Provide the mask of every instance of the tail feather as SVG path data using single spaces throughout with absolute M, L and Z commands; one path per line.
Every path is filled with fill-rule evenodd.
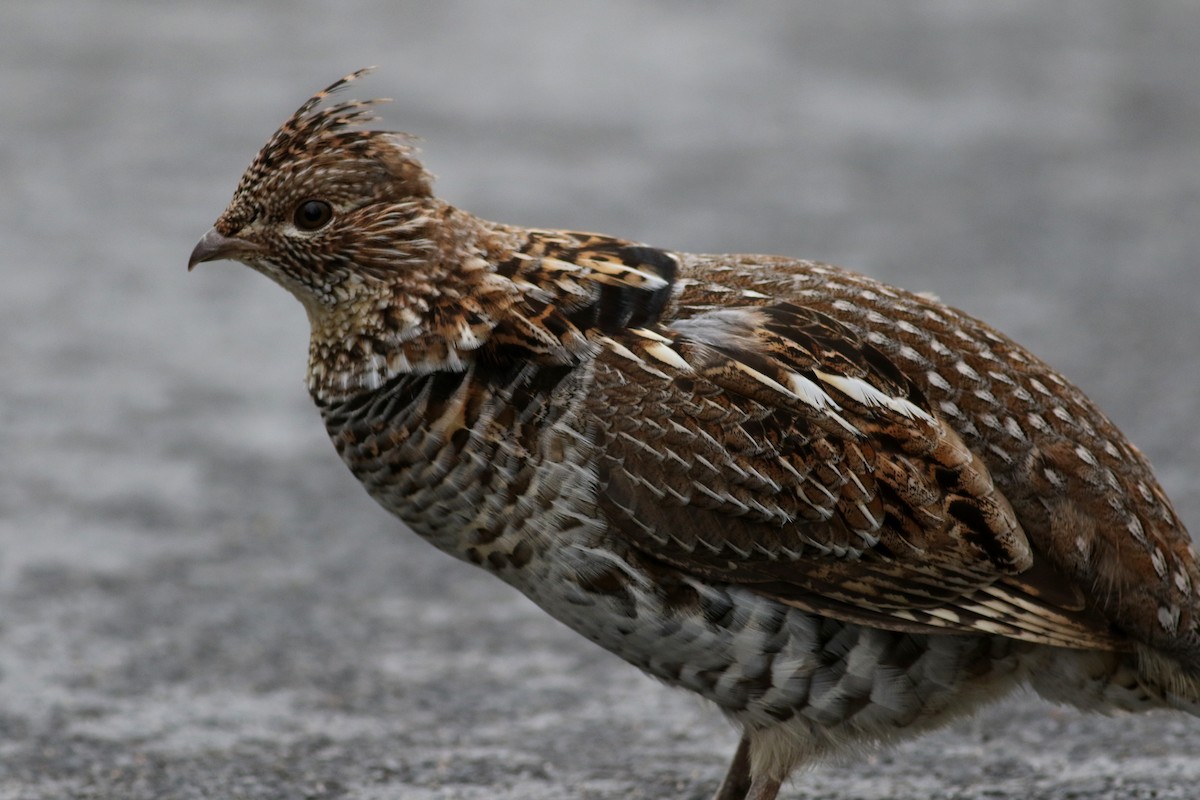
M 1120 652 L 1047 648 L 1046 657 L 1035 664 L 1029 675 L 1030 684 L 1039 694 L 1049 700 L 1103 713 L 1147 711 L 1158 708 L 1170 708 L 1200 716 L 1200 672 L 1161 652 L 1144 646 L 1133 652 Z
M 1183 711 L 1200 717 L 1200 670 L 1193 666 L 1188 666 L 1173 658 L 1156 651 L 1143 647 L 1137 652 L 1137 663 L 1139 679 L 1147 690 L 1157 695 L 1165 706 Z

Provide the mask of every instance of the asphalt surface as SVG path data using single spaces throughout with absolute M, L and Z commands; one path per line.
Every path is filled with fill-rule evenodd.
M 307 329 L 299 304 L 261 277 L 230 263 L 183 271 L 191 247 L 225 205 L 242 170 L 275 126 L 314 90 L 364 64 L 380 67 L 357 91 L 394 97 L 385 122 L 419 135 L 443 196 L 486 217 L 530 225 L 594 229 L 687 251 L 765 251 L 828 260 L 942 298 L 1003 328 L 1081 384 L 1149 455 L 1184 519 L 1200 526 L 1200 11 L 1192 0 L 1061 2 L 638 3 L 295 2 L 183 4 L 49 0 L 0 8 L 0 735 L 0 800 L 79 798 L 593 798 L 705 798 L 715 788 L 737 737 L 712 709 L 648 679 L 561 627 L 502 584 L 434 551 L 376 508 L 339 463 L 301 386 Z M 796 777 L 786 798 L 934 800 L 1192 798 L 1200 781 L 1200 720 L 1167 714 L 1102 719 L 1019 696 L 940 733 Z

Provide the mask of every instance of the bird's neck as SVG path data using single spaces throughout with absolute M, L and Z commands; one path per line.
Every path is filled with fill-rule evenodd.
M 343 320 L 319 319 L 310 314 L 312 326 L 306 382 L 311 394 L 321 404 L 335 402 L 378 389 L 399 375 L 430 373 L 441 371 L 463 371 L 473 357 L 441 337 L 418 327 L 394 326 L 380 319 L 376 310 L 367 307 L 359 317 L 365 324 L 356 330 Z
M 386 270 L 377 268 L 354 271 L 338 285 L 335 304 L 305 304 L 311 328 L 307 381 L 311 393 L 319 404 L 333 403 L 376 390 L 400 376 L 463 372 L 494 344 L 495 332 L 526 299 L 520 284 L 498 273 L 495 266 L 505 261 L 521 244 L 519 236 L 449 206 L 432 209 L 428 258 Z
M 317 309 L 308 309 L 311 328 L 307 376 L 308 389 L 319 403 L 335 402 L 378 389 L 401 375 L 464 371 L 474 361 L 477 350 L 486 339 L 490 331 L 455 321 L 458 315 L 445 318 L 445 324 L 431 325 L 428 318 L 415 312 L 406 303 L 399 303 L 376 288 L 362 290 L 361 295 L 343 303 L 333 312 Z
M 627 328 L 654 325 L 676 295 L 679 259 L 672 253 L 598 235 L 514 228 L 487 222 L 448 206 L 430 209 L 426 260 L 397 267 L 355 271 L 338 286 L 337 304 L 307 307 L 312 328 L 308 377 L 309 388 L 319 403 L 334 402 L 375 390 L 402 374 L 460 373 L 481 358 L 495 364 L 520 362 L 545 367 L 572 367 L 596 352 L 600 340 Z

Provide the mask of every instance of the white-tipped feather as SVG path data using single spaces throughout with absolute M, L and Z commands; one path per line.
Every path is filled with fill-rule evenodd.
M 930 414 L 905 398 L 889 396 L 864 380 L 829 373 L 819 370 L 813 370 L 819 379 L 864 406 L 886 408 L 911 419 L 920 419 L 932 424 L 936 422 Z
M 667 365 L 684 372 L 694 372 L 693 367 L 668 345 L 657 341 L 645 345 L 643 349 L 648 355 Z

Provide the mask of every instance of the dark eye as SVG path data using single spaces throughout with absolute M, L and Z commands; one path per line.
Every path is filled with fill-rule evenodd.
M 299 230 L 310 231 L 315 231 L 326 225 L 332 219 L 333 209 L 327 201 L 311 199 L 302 202 L 297 206 L 294 216 L 294 223 Z

